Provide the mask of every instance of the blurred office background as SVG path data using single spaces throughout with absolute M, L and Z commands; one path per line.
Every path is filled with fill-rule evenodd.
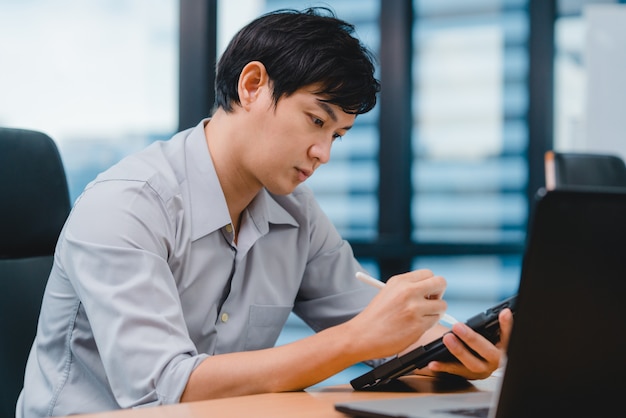
M 322 205 L 372 275 L 384 278 L 413 268 L 429 268 L 447 278 L 449 313 L 462 320 L 517 291 L 527 224 L 533 208 L 533 195 L 543 184 L 543 153 L 549 149 L 610 151 L 626 155 L 626 138 L 615 138 L 616 126 L 626 133 L 624 123 L 626 19 L 625 1 L 541 0 L 331 0 L 324 1 L 278 0 L 0 0 L 0 125 L 44 131 L 57 141 L 66 167 L 72 201 L 97 174 L 126 155 L 193 125 L 212 111 L 214 63 L 236 30 L 263 12 L 285 7 L 327 6 L 356 26 L 357 36 L 375 52 L 379 60 L 377 69 L 383 88 L 377 108 L 357 118 L 357 124 L 344 139 L 333 146 L 331 162 L 309 180 Z M 296 317 L 291 318 L 278 344 L 310 333 Z M 341 384 L 364 370 L 356 366 L 330 381 Z

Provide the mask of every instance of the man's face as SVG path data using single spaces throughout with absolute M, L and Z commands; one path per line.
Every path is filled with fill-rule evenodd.
M 316 85 L 300 89 L 290 96 L 281 98 L 275 108 L 272 101 L 271 92 L 267 90 L 261 91 L 264 96 L 255 110 L 258 130 L 250 140 L 251 149 L 247 153 L 246 164 L 257 180 L 271 192 L 277 194 L 287 194 L 292 192 L 296 186 L 305 181 L 321 165 L 329 162 L 331 146 L 336 139 L 344 135 L 352 126 L 356 116 L 344 112 L 340 107 L 322 101 L 323 97 L 314 94 Z

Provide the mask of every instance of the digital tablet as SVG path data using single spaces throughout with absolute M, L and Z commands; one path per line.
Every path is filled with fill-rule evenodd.
M 456 358 L 450 353 L 441 338 L 419 347 L 401 356 L 397 357 L 374 368 L 370 371 L 354 379 L 350 383 L 354 389 L 361 390 L 376 389 L 403 375 L 426 366 L 433 360 L 444 361 L 452 361 Z M 514 314 L 517 294 L 502 301 L 490 308 L 468 319 L 465 323 L 470 327 L 485 337 L 493 343 L 498 343 L 500 336 L 500 330 L 498 316 L 503 309 L 509 308 Z

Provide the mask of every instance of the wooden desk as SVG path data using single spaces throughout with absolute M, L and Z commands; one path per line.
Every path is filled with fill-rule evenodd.
M 171 418 L 218 417 L 222 418 L 241 417 L 269 418 L 294 417 L 305 418 L 310 417 L 321 418 L 329 417 L 340 418 L 346 415 L 334 410 L 335 402 L 374 399 L 397 398 L 411 396 L 421 396 L 436 393 L 465 392 L 484 390 L 493 391 L 498 380 L 495 376 L 488 379 L 466 383 L 443 384 L 432 378 L 415 376 L 401 378 L 407 390 L 403 392 L 356 392 L 348 385 L 308 389 L 304 391 L 253 395 L 138 409 L 107 412 L 96 414 L 74 416 L 74 418 Z

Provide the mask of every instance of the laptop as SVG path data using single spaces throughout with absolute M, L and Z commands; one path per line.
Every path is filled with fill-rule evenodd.
M 514 326 L 508 348 L 506 368 L 495 392 L 478 392 L 423 395 L 398 399 L 383 399 L 335 403 L 335 409 L 352 417 L 451 417 L 468 416 L 501 418 L 570 416 L 581 417 L 623 415 L 626 404 L 625 392 L 626 386 L 626 302 L 626 192 L 567 190 L 557 189 L 539 194 L 530 226 L 519 285 Z

